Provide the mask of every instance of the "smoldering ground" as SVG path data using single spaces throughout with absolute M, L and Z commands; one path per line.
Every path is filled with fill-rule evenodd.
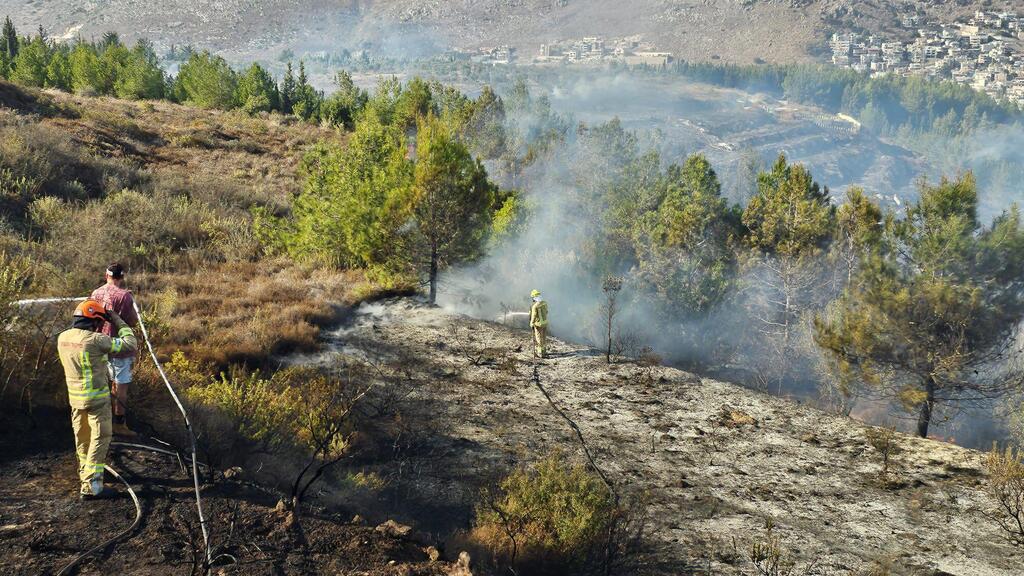
M 658 152 L 658 170 L 695 152 L 707 154 L 723 183 L 723 196 L 733 199 L 749 198 L 750 176 L 741 176 L 738 155 L 706 144 L 720 137 L 712 120 L 733 114 L 748 114 L 763 119 L 764 111 L 743 110 L 762 98 L 737 99 L 716 105 L 683 88 L 667 94 L 658 90 L 663 81 L 649 82 L 622 72 L 586 76 L 550 87 L 533 80 L 528 105 L 511 109 L 506 120 L 509 132 L 525 140 L 525 150 L 548 123 L 563 132 L 564 140 L 513 180 L 491 163 L 490 173 L 521 192 L 526 215 L 523 229 L 493 246 L 485 259 L 471 266 L 451 271 L 443 277 L 440 303 L 448 309 L 491 320 L 510 310 L 526 312 L 531 289 L 541 289 L 551 309 L 551 332 L 564 339 L 605 347 L 608 295 L 602 291 L 602 277 L 619 274 L 626 281 L 617 297 L 613 339 L 618 352 L 634 353 L 648 346 L 672 364 L 705 371 L 785 395 L 795 395 L 876 423 L 911 430 L 914 421 L 889 402 L 865 396 L 842 399 L 839 406 L 833 405 L 824 355 L 814 343 L 810 320 L 815 309 L 838 295 L 842 287 L 821 278 L 811 302 L 802 303 L 804 314 L 788 350 L 779 350 L 757 309 L 757 301 L 772 298 L 762 270 L 747 270 L 735 280 L 731 294 L 718 306 L 699 314 L 668 315 L 639 281 L 637 260 L 613 261 L 598 243 L 601 213 L 594 210 L 596 188 L 583 181 L 619 178 L 626 166 L 649 151 Z M 1006 436 L 997 401 L 980 401 L 960 408 L 948 407 L 936 419 L 935 435 L 982 448 Z M 963 164 L 951 174 L 1018 162 L 1024 136 L 1016 126 L 963 140 Z M 609 156 L 598 160 L 579 135 L 608 121 L 619 122 L 635 139 L 628 158 Z M 922 175 L 934 182 L 943 168 L 910 162 L 899 171 L 914 175 L 886 190 L 866 186 L 868 196 L 878 196 L 899 213 L 916 195 L 916 179 Z M 819 148 L 788 156 L 791 163 L 807 163 L 817 181 L 828 187 L 832 171 L 826 164 L 819 175 L 815 165 L 830 154 L 845 154 L 863 142 L 823 138 Z M 1024 196 L 1024 183 L 1002 178 L 997 186 L 980 189 L 983 218 L 991 218 Z M 880 159 L 867 163 L 858 177 L 866 179 L 872 166 L 891 159 L 888 146 L 874 148 Z M 770 139 L 754 151 L 762 167 L 781 149 L 770 152 Z M 843 201 L 845 188 L 865 182 L 846 180 L 831 192 L 834 203 Z M 823 255 L 815 266 L 825 272 L 837 266 Z M 506 100 L 516 88 L 503 87 Z M 665 125 L 674 123 L 680 130 L 666 130 Z

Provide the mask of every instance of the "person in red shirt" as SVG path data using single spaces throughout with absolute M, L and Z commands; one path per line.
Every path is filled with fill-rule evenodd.
M 136 356 L 135 350 L 130 349 L 109 355 L 109 365 L 113 410 L 112 434 L 124 436 L 133 436 L 136 434 L 126 425 L 127 390 L 132 380 L 132 371 Z M 102 303 L 105 309 L 114 311 L 128 326 L 135 328 L 138 322 L 133 296 L 131 292 L 124 288 L 125 270 L 121 264 L 114 263 L 107 267 L 105 278 L 107 282 L 92 292 L 90 299 Z M 117 335 L 116 328 L 108 322 L 102 327 L 102 333 L 112 337 Z

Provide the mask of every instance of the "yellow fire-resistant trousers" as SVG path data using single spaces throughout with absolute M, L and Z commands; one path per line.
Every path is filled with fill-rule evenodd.
M 97 475 L 102 479 L 106 459 L 112 436 L 112 417 L 111 406 L 109 402 L 103 402 L 99 406 L 83 409 L 72 408 L 72 422 L 76 443 L 76 449 L 79 465 L 79 475 L 82 493 L 90 492 L 89 482 Z
M 546 326 L 534 326 L 534 338 L 536 346 L 536 355 L 540 357 L 544 356 L 546 352 Z

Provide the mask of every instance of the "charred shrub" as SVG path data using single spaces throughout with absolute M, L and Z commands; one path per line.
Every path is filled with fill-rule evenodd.
M 774 522 L 769 517 L 765 524 L 764 533 L 751 544 L 749 559 L 757 576 L 803 576 L 814 573 L 816 566 L 814 562 L 805 565 L 798 563 L 795 555 L 786 548 L 782 540 L 776 533 Z
M 878 476 L 879 483 L 884 487 L 898 487 L 898 483 L 894 476 L 895 463 L 894 459 L 901 451 L 898 441 L 898 435 L 893 427 L 875 427 L 866 429 L 864 433 L 867 441 L 875 450 L 881 459 L 881 466 Z
M 469 546 L 477 548 L 479 557 L 489 557 L 493 568 L 497 570 L 512 569 L 521 574 L 581 574 L 596 573 L 604 564 L 611 531 L 615 529 L 617 512 L 612 493 L 598 477 L 579 464 L 572 464 L 556 451 L 530 467 L 517 468 L 499 482 L 496 488 L 485 490 L 476 511 L 474 526 L 469 535 Z
M 1024 451 L 1010 447 L 1002 451 L 995 448 L 987 455 L 985 466 L 989 476 L 988 490 L 996 504 L 995 509 L 988 512 L 988 516 L 997 522 L 1003 530 L 1011 543 L 1019 547 L 1024 547 Z

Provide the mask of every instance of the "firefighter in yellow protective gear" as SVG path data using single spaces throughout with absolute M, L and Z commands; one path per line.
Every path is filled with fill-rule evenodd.
M 542 358 L 546 357 L 546 340 L 548 321 L 548 307 L 547 302 L 543 300 L 540 291 L 535 289 L 531 293 L 531 297 L 533 304 L 531 308 L 530 321 L 530 327 L 534 330 L 535 352 L 535 357 Z
M 79 466 L 80 498 L 88 500 L 112 496 L 114 491 L 103 486 L 105 463 L 112 435 L 112 419 L 108 365 L 108 355 L 137 349 L 138 343 L 132 329 L 113 310 L 106 310 L 99 302 L 88 300 L 78 306 L 74 312 L 72 328 L 61 333 L 57 340 L 58 353 L 65 372 Z M 109 336 L 102 333 L 104 322 L 110 322 L 116 330 L 116 336 Z

